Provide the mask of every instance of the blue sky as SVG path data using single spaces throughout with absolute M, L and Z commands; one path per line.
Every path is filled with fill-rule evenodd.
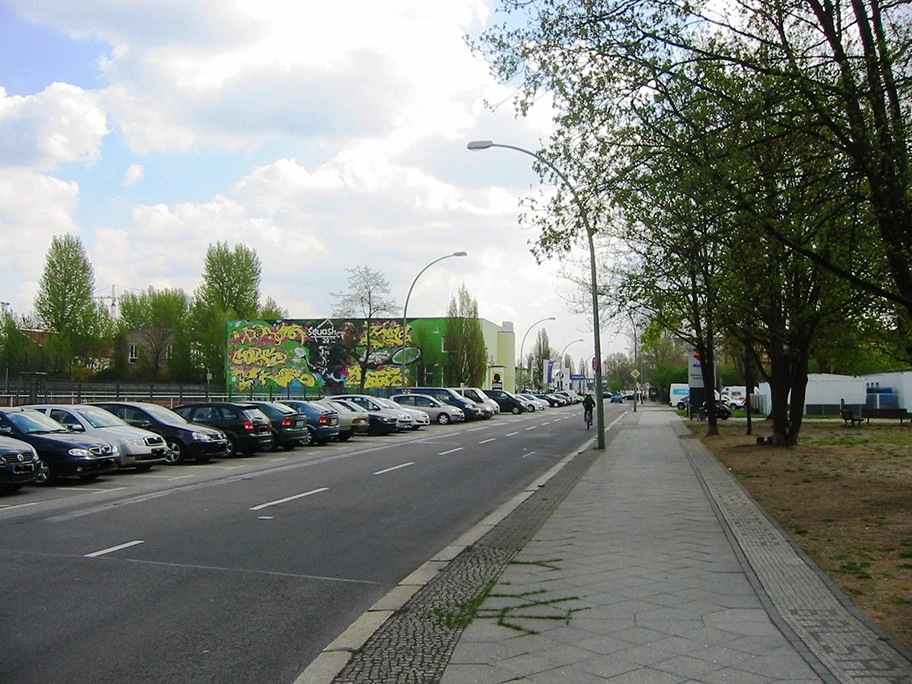
M 188 0 L 183 2 L 95 0 L 0 0 L 0 265 L 6 275 L 0 293 L 18 314 L 30 312 L 51 237 L 71 231 L 82 238 L 94 267 L 98 290 L 180 287 L 191 293 L 199 282 L 206 246 L 220 240 L 255 247 L 263 265 L 262 294 L 273 298 L 295 318 L 330 315 L 331 292 L 346 289 L 347 269 L 366 264 L 383 273 L 400 305 L 419 270 L 439 256 L 464 249 L 470 256 L 446 261 L 424 273 L 409 302 L 410 315 L 440 316 L 463 281 L 486 319 L 513 322 L 519 338 L 536 320 L 552 314 L 558 320 L 545 326 L 556 349 L 584 337 L 567 352 L 589 358 L 592 348 L 589 315 L 572 313 L 565 302 L 576 290 L 560 273 L 575 254 L 539 266 L 529 251 L 530 232 L 518 226 L 521 199 L 544 191 L 525 156 L 502 150 L 469 153 L 464 146 L 471 139 L 491 139 L 536 150 L 552 130 L 547 98 L 528 117 L 518 118 L 508 105 L 491 113 L 483 101 L 509 101 L 511 89 L 493 79 L 486 64 L 464 46 L 463 36 L 484 29 L 494 14 L 489 0 L 385 0 L 343 0 L 338 3 L 289 2 L 285 0 Z M 611 331 L 604 331 L 604 348 L 626 344 Z

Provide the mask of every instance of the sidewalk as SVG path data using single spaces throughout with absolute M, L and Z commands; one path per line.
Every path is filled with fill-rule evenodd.
M 674 412 L 645 406 L 613 428 L 619 432 L 534 537 L 507 566 L 460 637 L 440 684 L 544 683 L 548 684 L 722 682 L 912 682 L 912 665 L 907 654 L 896 649 L 843 599 L 697 440 L 680 440 L 683 424 Z

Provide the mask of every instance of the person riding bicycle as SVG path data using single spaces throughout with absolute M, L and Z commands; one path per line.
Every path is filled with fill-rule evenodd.
M 590 422 L 593 409 L 595 405 L 595 401 L 593 396 L 590 392 L 589 394 L 587 394 L 582 403 L 584 408 L 584 416 L 589 416 Z

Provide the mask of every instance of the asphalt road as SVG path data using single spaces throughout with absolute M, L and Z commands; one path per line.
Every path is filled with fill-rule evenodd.
M 93 483 L 64 482 L 53 488 L 28 488 L 17 494 L 0 497 L 0 680 L 3 684 L 142 682 L 245 684 L 293 682 L 326 644 L 419 565 L 519 491 L 594 433 L 586 430 L 579 406 L 517 416 L 501 415 L 487 422 L 431 427 L 404 436 L 357 438 L 351 442 L 183 467 L 160 467 L 143 474 L 118 473 Z

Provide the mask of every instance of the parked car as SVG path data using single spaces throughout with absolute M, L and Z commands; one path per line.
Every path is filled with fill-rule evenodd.
M 424 411 L 413 406 L 402 405 L 389 399 L 379 397 L 374 399 L 383 406 L 399 410 L 404 412 L 412 418 L 411 430 L 417 430 L 424 426 L 430 425 L 430 419 L 429 414 Z
M 555 395 L 544 393 L 534 393 L 533 396 L 548 403 L 550 407 L 561 407 L 567 405 L 567 400 L 563 398 L 559 398 Z
M 315 403 L 337 412 L 339 423 L 339 432 L 336 439 L 341 442 L 347 441 L 356 435 L 362 435 L 367 434 L 370 430 L 370 418 L 366 411 L 355 405 L 358 410 L 330 398 L 312 403 Z
M 413 387 L 408 390 L 413 393 L 425 394 L 433 397 L 444 403 L 446 403 L 461 409 L 464 413 L 467 421 L 493 417 L 493 412 L 489 407 L 486 412 L 484 408 L 451 388 L 421 387 Z
M 115 415 L 99 407 L 89 405 L 46 404 L 29 406 L 41 412 L 65 426 L 70 432 L 90 434 L 101 438 L 117 446 L 120 454 L 120 468 L 135 468 L 141 472 L 149 470 L 156 464 L 164 463 L 168 452 L 168 448 L 163 437 L 151 431 L 131 426 Z
M 369 411 L 379 412 L 396 418 L 397 422 L 397 429 L 401 431 L 412 430 L 413 418 L 397 405 L 394 409 L 378 401 L 376 397 L 368 395 L 352 394 L 347 395 L 342 395 L 346 400 L 354 403 Z
M 173 465 L 180 464 L 190 459 L 203 464 L 212 459 L 226 456 L 231 452 L 226 435 L 219 430 L 199 424 L 191 424 L 178 414 L 167 408 L 158 404 L 142 402 L 96 402 L 91 405 L 102 408 L 114 414 L 130 425 L 155 432 L 163 437 L 170 453 L 166 454 L 166 462 Z
M 13 492 L 19 490 L 26 484 L 33 482 L 39 476 L 39 460 L 36 450 L 31 445 L 24 441 L 4 436 L 0 438 L 0 492 Z
M 280 402 L 305 415 L 307 420 L 307 428 L 310 433 L 311 443 L 318 445 L 324 445 L 338 437 L 340 431 L 338 414 L 335 410 L 322 406 L 315 402 L 287 399 Z
M 409 393 L 393 395 L 390 399 L 401 406 L 410 408 L 414 407 L 426 413 L 431 420 L 441 425 L 445 425 L 454 422 L 464 422 L 465 414 L 461 409 L 441 402 L 433 397 L 426 395 Z
M 240 406 L 258 409 L 269 419 L 273 443 L 272 449 L 277 450 L 281 448 L 287 450 L 292 449 L 299 445 L 309 443 L 311 438 L 307 425 L 306 415 L 282 403 L 263 401 L 237 402 Z
M 372 435 L 383 436 L 391 434 L 398 431 L 399 420 L 397 415 L 379 408 L 376 410 L 370 410 L 356 403 L 346 399 L 347 394 L 332 397 L 332 403 L 338 403 L 352 411 L 359 411 L 368 417 L 369 425 L 368 434 Z
M 464 387 L 458 388 L 454 387 L 453 389 L 467 398 L 479 405 L 487 405 L 491 407 L 495 415 L 500 413 L 501 411 L 499 404 L 484 393 L 484 391 L 476 387 Z
M 519 414 L 529 411 L 528 403 L 520 399 L 511 393 L 504 390 L 484 390 L 484 393 L 493 400 L 500 406 L 502 412 L 508 412 L 514 414 Z
M 559 396 L 566 397 L 569 401 L 570 404 L 582 403 L 584 397 L 577 393 L 564 390 L 558 390 L 553 393 Z
M 228 439 L 230 456 L 236 456 L 239 452 L 249 456 L 261 451 L 271 450 L 273 441 L 270 422 L 266 415 L 257 409 L 230 402 L 198 402 L 185 404 L 175 407 L 174 411 L 190 422 L 205 425 L 219 430 L 225 434 Z
M 550 408 L 550 404 L 546 401 L 539 399 L 531 393 L 518 393 L 518 396 L 530 403 L 534 407 L 533 410 L 540 411 Z
M 53 483 L 61 476 L 76 476 L 84 480 L 93 480 L 101 475 L 115 471 L 119 466 L 119 454 L 116 446 L 101 438 L 83 434 L 72 433 L 61 424 L 40 412 L 22 407 L 1 407 L 0 412 L 0 435 L 26 442 L 34 448 L 38 457 L 38 473 L 34 483 L 45 485 Z

